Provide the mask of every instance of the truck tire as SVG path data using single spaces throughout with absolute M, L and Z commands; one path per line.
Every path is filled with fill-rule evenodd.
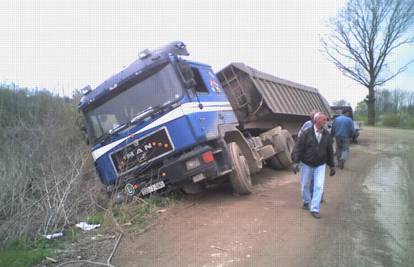
M 293 150 L 294 145 L 294 141 L 292 137 L 289 132 L 285 129 L 282 129 L 279 135 L 273 137 L 272 141 L 273 141 L 275 147 L 278 152 L 277 154 L 268 160 L 269 165 L 273 168 L 278 170 L 282 169 L 286 169 L 290 167 L 293 162 L 291 158 L 291 154 Z
M 241 195 L 246 195 L 252 193 L 253 189 L 250 172 L 246 159 L 242 152 L 237 143 L 232 142 L 228 144 L 228 148 L 230 157 L 233 164 L 233 170 L 230 176 L 230 180 L 233 188 L 235 192 Z

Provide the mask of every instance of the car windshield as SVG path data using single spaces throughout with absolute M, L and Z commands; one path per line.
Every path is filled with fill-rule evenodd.
M 183 87 L 179 78 L 173 66 L 168 64 L 156 73 L 119 94 L 100 105 L 86 112 L 87 120 L 89 124 L 89 130 L 92 143 L 96 143 L 99 138 L 106 134 L 112 129 L 114 129 L 129 121 L 150 107 L 154 108 L 168 102 L 172 102 L 181 97 L 183 91 Z

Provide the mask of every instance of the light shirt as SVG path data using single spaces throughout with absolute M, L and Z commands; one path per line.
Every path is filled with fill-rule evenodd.
M 323 128 L 319 130 L 319 128 L 318 130 L 315 124 L 314 126 L 315 136 L 316 136 L 318 143 L 320 143 L 322 136 L 322 134 Z

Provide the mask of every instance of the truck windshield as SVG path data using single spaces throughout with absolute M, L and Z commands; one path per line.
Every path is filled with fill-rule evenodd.
M 142 112 L 150 107 L 154 108 L 168 102 L 172 102 L 181 97 L 183 90 L 182 84 L 173 66 L 168 64 L 156 73 L 142 81 L 136 84 L 119 94 L 100 105 L 86 112 L 87 121 L 90 125 L 89 130 L 91 142 L 96 143 L 98 139 L 109 132 L 110 130 L 128 122 Z

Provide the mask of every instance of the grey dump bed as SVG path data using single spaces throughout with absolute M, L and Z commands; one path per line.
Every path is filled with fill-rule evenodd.
M 216 74 L 221 82 L 240 123 L 245 128 L 270 128 L 276 125 L 281 125 L 295 134 L 302 123 L 309 119 L 309 114 L 312 110 L 316 110 L 327 113 L 330 118 L 331 112 L 328 102 L 319 93 L 317 89 L 286 80 L 261 72 L 242 63 L 232 63 Z

